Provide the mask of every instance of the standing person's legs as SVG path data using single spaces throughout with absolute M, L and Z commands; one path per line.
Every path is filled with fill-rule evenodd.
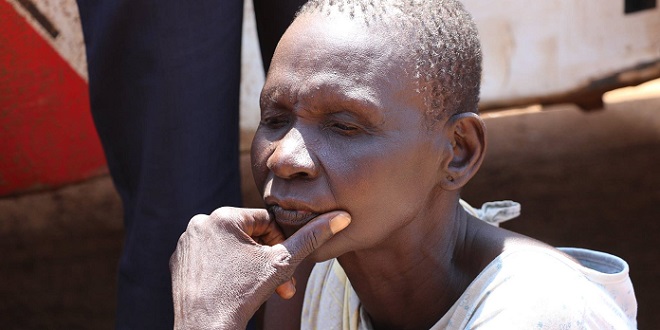
M 125 214 L 125 244 L 119 267 L 117 329 L 171 329 L 173 322 L 170 275 L 167 262 L 191 216 L 207 212 L 224 205 L 240 206 L 238 155 L 238 110 L 242 0 L 155 1 L 139 0 L 78 0 L 87 50 L 91 104 L 93 115 L 116 187 L 122 198 Z

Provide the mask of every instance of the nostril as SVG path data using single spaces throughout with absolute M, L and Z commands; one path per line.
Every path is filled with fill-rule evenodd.
M 316 174 L 316 165 L 311 159 L 305 162 L 301 162 L 300 159 L 294 159 L 286 157 L 287 158 L 271 158 L 271 161 L 267 163 L 268 169 L 273 172 L 273 174 L 281 178 L 288 179 L 310 179 Z
M 308 173 L 304 172 L 298 172 L 289 177 L 293 179 L 295 178 L 302 179 L 306 179 L 310 177 L 310 175 Z

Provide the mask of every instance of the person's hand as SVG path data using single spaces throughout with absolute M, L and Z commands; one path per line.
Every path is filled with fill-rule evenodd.
M 185 233 L 180 237 L 176 250 L 170 259 L 175 319 L 175 329 L 244 329 L 254 313 L 275 291 L 286 300 L 295 294 L 295 282 L 292 277 L 295 269 L 302 260 L 350 223 L 350 217 L 346 212 L 336 211 L 320 215 L 311 221 L 286 240 L 278 227 L 266 210 L 230 208 L 216 209 L 210 216 L 198 215 L 192 218 Z

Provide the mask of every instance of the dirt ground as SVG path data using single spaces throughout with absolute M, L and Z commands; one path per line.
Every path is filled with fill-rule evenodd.
M 630 97 L 620 94 L 608 97 L 605 111 L 584 113 L 571 106 L 539 107 L 485 114 L 488 128 L 489 150 L 484 166 L 464 191 L 463 197 L 475 206 L 490 200 L 509 199 L 522 203 L 522 216 L 503 226 L 559 246 L 576 246 L 606 251 L 619 255 L 629 262 L 639 304 L 638 320 L 640 329 L 653 329 L 660 321 L 659 281 L 660 267 L 658 263 L 660 218 L 660 87 L 656 86 Z M 109 329 L 113 327 L 116 282 L 115 273 L 122 242 L 121 205 L 108 176 L 104 176 L 52 191 L 0 199 L 0 309 L 0 327 L 4 329 Z M 246 185 L 246 205 L 258 205 L 254 190 Z M 250 184 L 249 173 L 245 173 L 245 183 Z

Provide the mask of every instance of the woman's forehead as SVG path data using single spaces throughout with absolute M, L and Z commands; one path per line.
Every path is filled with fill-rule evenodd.
M 266 85 L 279 84 L 284 79 L 298 78 L 307 81 L 328 82 L 339 85 L 356 84 L 381 84 L 385 82 L 399 84 L 408 78 L 406 69 L 408 65 L 397 52 L 397 47 L 385 37 L 374 27 L 365 28 L 360 23 L 345 17 L 311 13 L 298 17 L 283 36 L 274 55 Z
M 329 62 L 328 64 L 336 65 L 342 63 L 346 65 L 356 62 L 368 65 L 375 61 L 382 61 L 388 59 L 394 52 L 393 44 L 375 27 L 366 28 L 358 22 L 342 16 L 330 16 L 312 13 L 303 15 L 296 19 L 282 37 L 275 54 L 274 61 L 280 60 L 279 55 L 284 55 L 289 58 L 294 58 L 298 61 L 314 60 L 322 57 L 325 61 L 336 60 L 341 63 Z

